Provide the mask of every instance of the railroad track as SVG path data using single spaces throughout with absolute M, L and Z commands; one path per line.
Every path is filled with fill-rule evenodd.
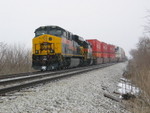
M 41 72 L 33 74 L 28 74 L 21 76 L 22 75 L 15 76 L 12 78 L 13 77 L 9 77 L 1 79 L 0 80 L 0 95 L 4 95 L 10 92 L 14 91 L 18 91 L 24 88 L 26 88 L 37 85 L 37 84 L 46 83 L 50 81 L 55 80 L 61 79 L 67 77 L 68 77 L 79 74 L 90 71 L 97 69 L 102 68 L 113 65 L 115 63 L 111 63 L 111 64 L 93 65 L 94 66 L 81 67 L 70 69 L 58 71 L 47 72 L 41 73 Z

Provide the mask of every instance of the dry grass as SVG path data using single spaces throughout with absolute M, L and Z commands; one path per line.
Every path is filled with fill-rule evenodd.
M 132 106 L 132 111 L 135 113 L 150 113 L 150 39 L 147 37 L 143 38 L 142 37 L 137 45 L 137 49 L 135 50 L 131 50 L 130 54 L 131 54 L 133 58 L 129 61 L 128 68 L 128 73 L 127 77 L 131 79 L 132 83 L 138 86 L 141 90 L 141 94 L 134 100 L 133 100 L 130 102 Z
M 128 100 L 126 103 L 126 108 L 128 109 L 133 113 L 150 113 L 150 109 L 148 105 L 146 105 L 148 104 L 144 102 L 142 98 L 139 97 L 131 100 Z
M 13 45 L 8 45 L 4 43 L 0 42 L 0 75 L 5 74 L 10 74 L 19 73 L 32 71 L 31 64 L 31 50 L 24 48 L 24 46 L 16 45 L 17 44 Z

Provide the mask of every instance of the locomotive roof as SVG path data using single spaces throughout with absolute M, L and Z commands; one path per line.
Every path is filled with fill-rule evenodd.
M 50 28 L 54 29 L 54 28 L 63 30 L 64 31 L 68 32 L 68 31 L 58 26 L 54 26 L 48 25 L 50 26 L 41 26 L 35 30 L 35 31 L 46 28 Z

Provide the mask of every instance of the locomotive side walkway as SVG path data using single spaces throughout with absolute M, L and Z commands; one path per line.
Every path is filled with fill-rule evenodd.
M 46 113 L 58 113 L 56 112 L 63 113 L 104 113 L 108 112 L 123 113 L 129 113 L 124 108 L 122 104 L 122 103 L 114 101 L 106 97 L 104 97 L 104 93 L 106 92 L 110 93 L 117 89 L 116 88 L 116 87 L 119 80 L 122 76 L 122 74 L 125 68 L 127 63 L 118 63 L 118 64 L 101 69 L 100 69 L 75 76 L 48 83 L 48 84 L 23 90 L 19 92 L 17 92 L 11 95 L 4 96 L 0 96 L 0 113 L 17 113 L 21 112 Z

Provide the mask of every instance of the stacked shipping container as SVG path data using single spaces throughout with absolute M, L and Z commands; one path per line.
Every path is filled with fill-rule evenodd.
M 108 59 L 109 54 L 108 49 L 108 44 L 103 42 L 102 43 L 101 47 L 102 45 L 102 53 L 103 63 L 105 63 L 109 62 L 109 57 Z
M 115 52 L 115 46 L 110 44 L 108 46 L 108 51 L 109 55 L 108 53 L 109 60 L 110 62 L 114 62 L 116 60 L 115 57 L 116 57 Z
M 103 43 L 95 39 L 91 39 L 89 40 L 85 40 L 88 41 L 90 44 L 91 42 L 92 48 L 93 59 L 94 61 L 93 60 L 94 64 L 98 64 L 103 63 L 102 54 L 102 44 L 100 43 Z
M 110 44 L 108 44 L 104 42 L 100 42 L 99 40 L 95 39 L 88 39 L 90 40 L 85 40 L 88 41 L 90 44 L 91 42 L 92 47 L 92 51 L 94 62 L 94 64 L 98 64 L 102 63 L 113 62 L 116 60 L 115 50 L 115 46 Z

